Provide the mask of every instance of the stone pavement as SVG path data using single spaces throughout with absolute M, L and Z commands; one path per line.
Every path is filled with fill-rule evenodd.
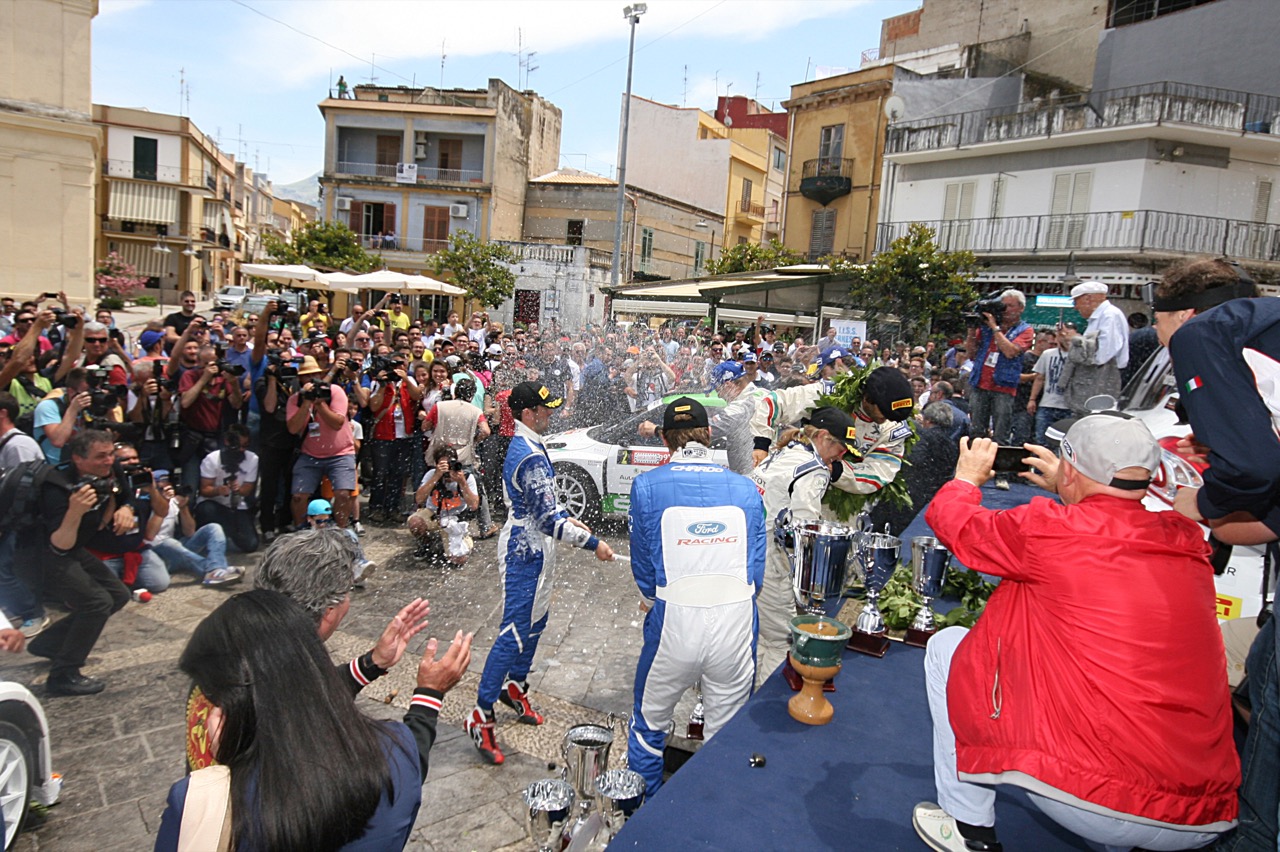
M 628 569 L 619 563 L 602 563 L 583 550 L 561 548 L 551 617 L 530 676 L 533 697 L 549 720 L 541 728 L 516 725 L 513 713 L 498 705 L 499 740 L 508 758 L 501 768 L 483 764 L 461 728 L 496 630 L 501 605 L 496 566 L 496 539 L 480 542 L 470 564 L 456 570 L 428 567 L 411 559 L 412 543 L 404 529 L 370 527 L 363 546 L 379 566 L 366 590 L 354 591 L 350 613 L 328 644 L 337 662 L 368 650 L 399 607 L 418 595 L 431 600 L 430 628 L 413 642 L 398 668 L 363 690 L 359 707 L 376 718 L 400 718 L 408 707 L 419 654 L 429 634 L 446 641 L 459 629 L 476 632 L 471 669 L 445 702 L 410 850 L 512 850 L 533 848 L 525 838 L 520 793 L 530 781 L 560 773 L 560 739 L 571 724 L 603 721 L 609 712 L 627 716 L 642 632 L 637 594 Z M 50 725 L 55 770 L 65 775 L 64 795 L 42 824 L 19 838 L 19 850 L 137 850 L 151 847 L 169 787 L 184 771 L 184 703 L 189 684 L 175 663 L 195 624 L 236 588 L 206 590 L 180 574 L 170 589 L 146 604 L 132 603 L 111 619 L 85 670 L 108 681 L 107 691 L 95 697 L 44 697 L 45 662 L 23 653 L 0 659 L 0 676 L 28 686 L 42 702 Z M 597 532 L 626 553 L 626 524 L 606 521 Z M 681 730 L 693 700 L 688 696 L 675 715 Z M 617 740 L 610 760 L 614 766 L 625 752 L 625 741 Z M 254 565 L 256 556 L 241 556 L 237 564 Z

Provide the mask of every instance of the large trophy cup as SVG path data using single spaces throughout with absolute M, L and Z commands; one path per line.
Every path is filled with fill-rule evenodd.
M 571 824 L 573 819 L 575 795 L 571 784 L 559 779 L 545 779 L 531 783 L 522 795 L 526 806 L 526 830 L 531 840 L 539 852 L 562 852 L 569 841 Z
M 951 552 L 932 536 L 918 536 L 911 539 L 911 555 L 914 591 L 922 597 L 922 605 L 913 622 L 906 632 L 905 643 L 923 648 L 936 631 L 931 601 L 940 594 L 951 558 Z
M 860 534 L 858 557 L 863 569 L 866 598 L 864 606 L 857 619 L 847 648 L 866 654 L 882 658 L 887 651 L 889 643 L 886 627 L 878 607 L 878 596 L 892 576 L 898 565 L 901 543 L 899 538 L 888 533 L 865 532 Z
M 843 595 L 850 552 L 859 534 L 851 527 L 823 520 L 802 518 L 780 518 L 776 532 L 791 565 L 794 593 L 799 611 L 809 614 L 825 614 L 824 605 L 828 599 L 838 599 Z
M 820 725 L 829 723 L 835 711 L 824 693 L 824 683 L 835 676 L 841 668 L 841 653 L 851 634 L 850 628 L 839 621 L 822 615 L 805 614 L 794 617 L 790 622 L 792 645 L 788 660 L 803 680 L 803 687 L 788 701 L 788 713 L 796 720 L 808 725 Z

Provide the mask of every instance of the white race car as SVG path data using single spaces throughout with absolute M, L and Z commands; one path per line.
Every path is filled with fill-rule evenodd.
M 1171 510 L 1178 487 L 1201 487 L 1203 469 L 1176 452 L 1177 441 L 1192 432 L 1189 424 L 1179 424 L 1176 409 L 1178 395 L 1172 366 L 1167 349 L 1160 347 L 1125 386 L 1117 408 L 1146 424 L 1162 447 L 1162 462 L 1143 503 L 1153 511 Z M 1261 608 L 1263 579 L 1263 548 L 1235 546 L 1222 573 L 1215 577 L 1217 615 L 1223 620 L 1256 616 Z
M 638 475 L 665 463 L 670 454 L 659 438 L 642 438 L 638 431 L 639 424 L 646 421 L 661 425 L 664 408 L 660 405 L 643 412 L 636 413 L 615 424 L 603 424 L 547 436 L 545 444 L 554 469 L 558 500 L 573 517 L 589 523 L 603 516 L 625 516 L 629 508 L 630 485 Z M 727 464 L 724 439 L 712 439 L 712 459 L 721 464 Z
M 11 681 L 0 681 L 0 808 L 4 822 L 4 850 L 12 849 L 26 819 L 32 800 L 47 807 L 57 802 L 62 788 L 62 776 L 52 771 L 49 730 L 40 702 L 24 687 Z

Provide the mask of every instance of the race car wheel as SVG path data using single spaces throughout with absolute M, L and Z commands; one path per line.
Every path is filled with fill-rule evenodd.
M 583 469 L 573 466 L 565 465 L 555 467 L 555 484 L 558 502 L 567 510 L 571 517 L 589 524 L 600 518 L 600 505 L 598 491 L 590 476 Z
M 32 750 L 27 736 L 20 728 L 8 722 L 0 722 L 0 810 L 3 814 L 4 824 L 4 849 L 9 851 L 13 847 L 27 816 L 34 773 Z

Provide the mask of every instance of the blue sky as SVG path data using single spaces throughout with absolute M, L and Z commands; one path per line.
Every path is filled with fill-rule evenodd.
M 316 105 L 340 73 L 351 83 L 366 82 L 372 73 L 382 85 L 440 85 L 443 43 L 445 87 L 484 88 L 490 76 L 518 85 L 518 45 L 535 52 L 526 84 L 563 110 L 562 165 L 611 175 L 615 163 L 621 96 L 625 83 L 628 28 L 621 9 L 631 0 L 167 0 L 103 0 L 93 27 L 93 101 L 188 115 L 226 151 L 267 173 L 277 183 L 291 183 L 319 171 L 323 156 L 323 123 Z M 753 96 L 774 107 L 789 95 L 789 85 L 815 77 L 817 67 L 858 67 L 862 50 L 877 47 L 881 19 L 918 7 L 916 0 L 652 0 L 638 27 L 633 92 L 662 102 L 713 109 L 717 92 Z M 183 76 L 189 88 L 189 110 L 179 94 Z

